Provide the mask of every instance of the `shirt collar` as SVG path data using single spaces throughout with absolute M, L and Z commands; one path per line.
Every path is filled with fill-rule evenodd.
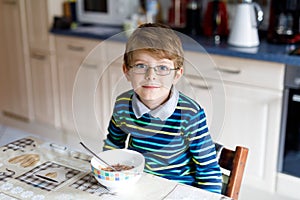
M 141 102 L 135 92 L 132 98 L 132 103 L 133 111 L 136 117 L 136 118 L 140 118 L 143 115 L 147 113 L 156 118 L 160 118 L 163 121 L 170 117 L 174 112 L 176 108 L 179 97 L 179 93 L 175 86 L 172 86 L 171 93 L 169 98 L 166 102 L 155 109 L 153 110 L 151 110 Z

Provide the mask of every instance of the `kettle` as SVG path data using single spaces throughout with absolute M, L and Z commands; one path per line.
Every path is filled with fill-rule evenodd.
M 258 27 L 263 20 L 263 12 L 260 6 L 256 3 L 251 0 L 243 0 L 242 3 L 238 4 L 236 10 L 236 14 L 233 20 L 232 26 L 230 31 L 228 40 L 228 44 L 235 46 L 242 47 L 254 47 L 259 45 Z

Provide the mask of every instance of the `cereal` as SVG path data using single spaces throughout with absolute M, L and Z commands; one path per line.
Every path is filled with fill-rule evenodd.
M 134 168 L 134 166 L 123 165 L 118 163 L 119 164 L 111 165 L 111 167 L 107 167 L 103 168 L 103 167 L 101 168 L 100 166 L 101 170 L 112 172 L 115 171 L 120 171 L 129 170 Z M 115 169 L 110 168 L 112 167 Z

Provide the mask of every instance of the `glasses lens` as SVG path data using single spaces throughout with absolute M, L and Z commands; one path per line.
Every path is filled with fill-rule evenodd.
M 138 65 L 134 65 L 133 68 L 132 67 L 134 73 L 141 74 L 145 74 L 147 71 L 148 67 L 144 64 L 136 64 Z
M 170 72 L 170 68 L 169 67 L 162 65 L 158 65 L 160 66 L 156 66 L 155 69 L 157 75 L 168 75 Z

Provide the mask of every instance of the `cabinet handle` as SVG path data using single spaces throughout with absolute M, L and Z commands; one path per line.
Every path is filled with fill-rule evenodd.
M 97 65 L 95 64 L 89 64 L 85 63 L 81 65 L 83 66 L 82 67 L 88 68 L 91 69 L 97 69 Z
M 41 54 L 35 54 L 37 53 L 33 54 L 32 53 L 32 58 L 38 60 L 45 60 L 46 58 L 46 56 Z
M 216 69 L 216 70 L 221 72 L 233 74 L 240 74 L 241 72 L 241 70 L 239 69 L 230 69 L 219 67 L 218 67 L 214 69 Z
M 208 85 L 203 85 L 192 83 L 191 84 L 192 86 L 200 89 L 207 90 L 211 90 L 212 88 L 212 86 Z
M 69 50 L 76 51 L 80 52 L 79 51 L 81 52 L 84 51 L 84 47 L 80 46 L 69 45 L 67 46 Z
M 16 5 L 17 3 L 17 1 L 15 0 L 3 0 L 3 4 L 10 5 Z
M 193 80 L 189 82 L 191 83 L 190 84 L 194 87 L 205 90 L 211 90 L 212 88 L 212 86 L 210 85 L 204 85 L 196 83 L 195 84 L 195 80 L 204 80 L 195 75 L 191 75 L 189 74 L 184 76 L 188 77 L 186 78 Z
M 295 95 L 292 96 L 292 100 L 295 102 L 300 102 L 300 95 L 293 94 Z

